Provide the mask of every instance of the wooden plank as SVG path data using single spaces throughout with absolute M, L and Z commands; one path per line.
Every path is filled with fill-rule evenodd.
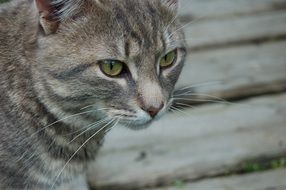
M 281 9 L 285 8 L 286 4 L 286 0 L 228 0 L 181 0 L 180 13 L 182 15 L 190 15 L 196 19 L 215 18 L 236 15 L 240 15 L 257 13 L 261 12 L 274 10 Z
M 62 184 L 59 188 L 56 189 L 58 190 L 89 190 L 88 183 L 87 185 L 86 177 L 84 176 L 79 176 L 78 178 L 73 180 L 73 181 L 66 184 Z
M 266 43 L 259 45 L 252 45 L 207 51 L 201 52 L 191 53 L 188 58 L 177 86 L 178 89 L 185 86 L 193 85 L 192 93 L 207 94 L 217 96 L 228 99 L 232 99 L 237 97 L 254 95 L 262 93 L 281 91 L 286 90 L 286 57 L 285 53 L 286 47 L 286 41 L 280 41 L 282 42 Z M 208 96 L 204 98 L 210 99 Z
M 241 17 L 229 18 L 218 20 L 207 20 L 203 22 L 196 22 L 190 23 L 190 25 L 185 27 L 187 41 L 191 49 L 213 48 L 213 47 L 245 42 L 247 41 L 260 40 L 284 36 L 285 38 L 286 32 L 286 11 L 278 11 L 276 12 L 272 12 L 260 14 L 253 15 L 250 17 Z
M 266 172 L 240 176 L 225 177 L 216 179 L 206 180 L 200 182 L 194 183 L 186 184 L 180 187 L 174 187 L 155 189 L 158 190 L 286 190 L 286 182 L 285 178 L 286 174 L 286 169 L 281 169 L 279 170 L 270 171 Z
M 246 101 L 236 105 L 215 105 L 201 106 L 200 108 L 186 111 L 187 116 L 181 113 L 170 113 L 147 130 L 139 131 L 131 131 L 125 128 L 115 128 L 109 135 L 96 163 L 90 167 L 90 180 L 93 186 L 104 190 L 121 189 L 138 189 L 141 187 L 148 187 L 160 184 L 167 184 L 173 181 L 173 179 L 183 179 L 190 180 L 197 179 L 204 176 L 214 175 L 223 173 L 246 159 L 256 158 L 265 155 L 277 155 L 286 151 L 286 94 L 283 95 L 264 97 Z

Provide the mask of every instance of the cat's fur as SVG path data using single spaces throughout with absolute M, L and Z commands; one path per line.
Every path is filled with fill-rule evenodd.
M 0 190 L 42 190 L 56 188 L 61 184 L 69 181 L 84 171 L 89 161 L 93 160 L 107 130 L 116 124 L 128 124 L 132 128 L 143 125 L 148 125 L 152 119 L 148 113 L 152 109 L 162 107 L 159 116 L 167 110 L 171 100 L 172 91 L 181 71 L 185 55 L 184 36 L 176 19 L 177 0 L 75 0 L 71 1 L 57 0 L 53 1 L 41 0 L 15 0 L 1 6 L 0 11 Z M 97 61 L 102 59 L 116 59 L 124 61 L 129 69 L 123 76 L 116 78 L 108 77 L 102 73 L 97 65 Z M 176 48 L 178 49 L 178 57 L 175 65 L 163 71 L 158 70 L 158 63 L 161 56 Z M 85 131 L 87 127 L 102 119 L 104 121 Z M 73 139 L 84 130 L 84 133 L 74 140 Z

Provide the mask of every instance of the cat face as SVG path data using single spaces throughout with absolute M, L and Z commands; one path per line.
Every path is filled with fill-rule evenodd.
M 61 4 L 54 9 L 58 11 L 59 20 L 43 16 L 40 21 L 42 30 L 38 38 L 38 47 L 36 53 L 36 62 L 34 70 L 36 85 L 41 101 L 56 115 L 60 117 L 81 112 L 88 112 L 79 116 L 76 121 L 67 121 L 76 125 L 92 122 L 100 119 L 106 121 L 116 121 L 134 128 L 141 126 L 146 126 L 153 120 L 159 117 L 167 110 L 171 103 L 172 92 L 182 69 L 185 56 L 185 44 L 183 32 L 179 28 L 176 18 L 177 1 L 173 0 L 114 0 L 94 1 L 76 1 L 75 5 Z M 44 9 L 39 0 L 38 9 Z M 47 14 L 43 10 L 39 13 Z

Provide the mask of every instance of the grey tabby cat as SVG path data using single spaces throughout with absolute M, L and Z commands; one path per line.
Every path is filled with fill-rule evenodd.
M 171 102 L 173 89 L 182 69 L 185 56 L 185 46 L 184 35 L 176 18 L 178 4 L 178 0 L 35 0 L 15 0 L 0 6 L 0 13 L 0 170 L 0 190 L 40 190 L 57 189 L 62 184 L 68 183 L 84 172 L 89 162 L 93 161 L 107 131 L 116 125 L 120 124 L 136 129 L 148 126 L 153 120 L 158 118 L 168 109 Z

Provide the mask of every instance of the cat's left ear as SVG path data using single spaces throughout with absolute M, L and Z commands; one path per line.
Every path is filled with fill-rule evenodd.
M 178 10 L 179 4 L 179 0 L 161 0 L 162 4 L 166 6 L 167 8 L 173 12 L 177 12 Z
M 56 16 L 56 10 L 54 5 L 53 5 L 51 0 L 35 0 L 37 11 L 38 9 L 39 15 L 39 20 L 40 24 L 46 35 L 51 34 L 56 32 L 59 26 L 59 20 Z

